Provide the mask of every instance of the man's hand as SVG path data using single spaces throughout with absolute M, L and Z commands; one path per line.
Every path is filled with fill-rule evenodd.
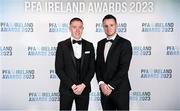
M 100 85 L 100 87 L 104 95 L 109 96 L 111 94 L 112 90 L 107 84 L 104 83 Z
M 71 87 L 72 90 L 75 90 L 76 89 L 76 85 L 74 83 Z
M 84 90 L 85 86 L 86 87 L 84 83 L 78 85 L 77 84 L 74 88 L 73 92 L 77 95 L 81 95 Z

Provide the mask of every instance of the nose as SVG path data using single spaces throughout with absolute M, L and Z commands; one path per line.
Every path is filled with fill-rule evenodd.
M 109 31 L 112 29 L 109 27 L 106 29 Z
M 80 32 L 80 29 L 76 29 L 76 32 Z

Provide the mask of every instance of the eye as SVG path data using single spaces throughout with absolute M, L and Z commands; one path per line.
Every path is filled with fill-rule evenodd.
M 112 24 L 109 26 L 113 27 L 115 25 Z
M 109 27 L 107 26 L 109 25 L 104 25 L 105 28 Z
M 76 28 L 76 26 L 71 27 L 74 28 Z

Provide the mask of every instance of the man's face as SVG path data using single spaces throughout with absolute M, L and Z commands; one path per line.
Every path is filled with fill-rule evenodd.
M 117 25 L 114 19 L 105 19 L 103 22 L 103 26 L 105 34 L 108 36 L 112 36 L 116 33 Z
M 72 23 L 71 21 L 70 28 L 69 27 L 71 34 L 72 38 L 73 37 L 76 39 L 80 39 L 84 28 L 83 25 L 84 24 L 80 21 L 73 21 Z

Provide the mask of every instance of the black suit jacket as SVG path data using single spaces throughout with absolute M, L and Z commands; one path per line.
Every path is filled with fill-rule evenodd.
M 96 72 L 98 83 L 99 81 L 103 81 L 107 84 L 111 85 L 114 89 L 116 91 L 127 91 L 131 90 L 131 87 L 129 82 L 128 73 L 129 68 L 131 59 L 132 57 L 132 47 L 130 41 L 127 40 L 117 35 L 112 44 L 109 50 L 106 61 L 105 63 L 104 56 L 104 51 L 106 40 L 107 39 L 104 39 L 98 42 L 97 52 L 96 67 Z
M 72 91 L 71 86 L 74 84 L 78 85 L 77 76 L 77 70 L 75 58 L 72 46 L 71 40 L 70 38 L 66 40 L 58 43 L 57 52 L 56 50 L 55 66 L 55 70 L 57 75 L 60 79 L 60 87 L 59 89 L 61 93 L 73 92 Z M 80 68 L 81 74 L 80 79 L 86 86 L 82 94 L 87 93 L 89 93 L 91 90 L 90 82 L 94 75 L 95 67 L 95 57 L 93 44 L 83 39 L 82 40 L 82 52 Z

